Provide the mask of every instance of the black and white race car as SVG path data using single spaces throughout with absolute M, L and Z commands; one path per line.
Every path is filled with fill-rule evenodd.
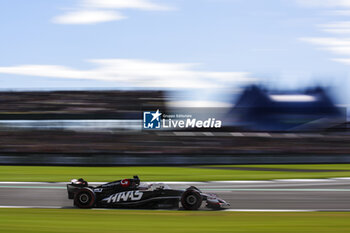
M 190 187 L 185 190 L 179 190 L 171 189 L 168 185 L 161 183 L 153 183 L 149 184 L 145 183 L 140 183 L 138 176 L 135 176 L 131 179 L 124 179 L 108 183 L 95 187 L 87 185 L 89 183 L 82 179 L 72 180 L 70 184 L 67 184 L 68 198 L 74 200 L 74 205 L 80 208 L 91 208 L 95 207 L 100 208 L 131 208 L 154 209 L 176 209 L 180 208 L 180 202 L 183 209 L 188 210 L 198 210 L 205 200 L 207 208 L 216 209 L 220 209 L 229 205 L 228 203 L 213 194 L 202 193 L 199 189 L 193 186 Z

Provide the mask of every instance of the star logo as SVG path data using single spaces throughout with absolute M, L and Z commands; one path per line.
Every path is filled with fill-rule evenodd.
M 161 127 L 161 117 L 162 113 L 158 109 L 157 111 L 149 112 L 144 112 L 143 115 L 143 128 L 146 129 L 160 129 Z
M 151 121 L 152 122 L 157 119 L 159 122 L 159 118 L 162 114 L 159 112 L 159 108 L 155 113 L 151 113 L 151 114 L 153 117 Z

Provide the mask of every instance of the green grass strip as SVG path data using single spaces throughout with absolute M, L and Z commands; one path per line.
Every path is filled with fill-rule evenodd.
M 120 210 L 90 210 L 68 209 L 0 209 L 0 228 L 1 232 L 12 233 L 42 233 L 46 232 L 57 233 L 69 232 L 84 233 L 108 232 L 145 233 L 149 232 L 154 233 L 196 232 L 200 233 L 231 232 L 260 232 L 275 233 L 288 232 L 292 233 L 299 232 L 317 233 L 332 232 L 350 232 L 350 213 L 340 212 L 314 212 L 280 213 L 261 212 L 257 213 L 245 213 L 206 211 L 164 211 Z
M 311 169 L 340 170 L 338 171 L 318 171 L 314 172 L 292 171 L 257 171 L 213 169 L 194 167 L 71 167 L 49 166 L 0 166 L 0 181 L 33 181 L 56 182 L 65 182 L 75 178 L 83 178 L 90 182 L 95 181 L 111 181 L 135 175 L 139 175 L 142 181 L 206 181 L 229 180 L 258 180 L 281 179 L 325 178 L 338 177 L 350 177 L 350 164 L 328 164 L 326 165 L 262 165 L 228 166 L 220 166 L 223 167 L 250 167 L 286 169 Z

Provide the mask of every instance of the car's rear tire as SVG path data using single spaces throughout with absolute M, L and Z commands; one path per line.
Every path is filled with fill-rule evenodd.
M 89 188 L 82 188 L 84 189 L 80 189 L 75 195 L 74 199 L 74 203 L 77 207 L 82 208 L 92 208 L 95 204 L 96 196 L 95 198 L 95 193 Z
M 74 199 L 74 192 L 68 192 L 68 199 Z
M 182 195 L 181 200 L 182 207 L 186 210 L 198 210 L 200 207 L 202 203 L 203 199 L 201 195 L 197 190 L 191 189 L 190 190 L 186 190 Z

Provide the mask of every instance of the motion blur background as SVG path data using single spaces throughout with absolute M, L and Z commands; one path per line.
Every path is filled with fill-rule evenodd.
M 168 1 L 138 0 L 80 0 L 34 1 L 0 1 L 0 25 L 2 29 L 0 40 L 0 164 L 103 165 L 208 164 L 306 162 L 349 162 L 350 136 L 348 126 L 350 44 L 350 3 L 346 1 L 297 0 L 267 1 L 219 0 Z M 221 129 L 142 130 L 142 111 L 161 109 L 163 114 L 178 112 L 199 115 L 204 118 L 214 117 L 223 121 Z
M 350 228 L 350 123 L 350 0 L 30 0 L 0 0 L 0 232 L 209 232 L 348 232 Z M 214 193 L 232 204 L 225 211 L 178 211 L 79 209 L 67 197 L 66 185 L 69 180 L 83 178 L 92 186 L 129 177 L 138 174 L 142 182 L 165 182 L 175 189 L 185 189 L 193 185 L 205 192 Z M 158 111 L 165 115 L 186 114 L 202 120 L 213 118 L 222 121 L 222 128 L 163 128 L 155 130 L 143 130 L 143 112 Z

